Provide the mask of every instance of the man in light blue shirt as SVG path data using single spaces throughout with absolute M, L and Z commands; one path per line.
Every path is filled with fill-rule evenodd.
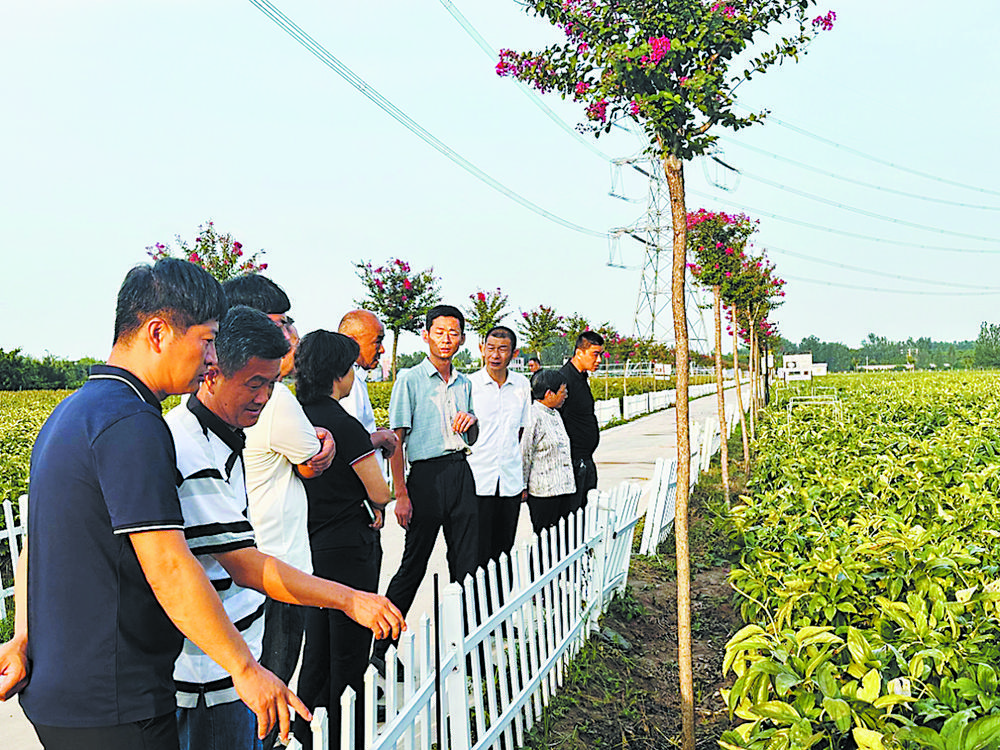
M 452 366 L 452 359 L 464 342 L 464 316 L 457 308 L 441 304 L 427 312 L 423 335 L 430 355 L 415 367 L 400 372 L 391 395 L 389 411 L 390 427 L 397 433 L 402 449 L 393 454 L 390 463 L 396 500 L 395 513 L 398 522 L 407 531 L 401 566 L 390 582 L 386 595 L 404 614 L 409 610 L 424 575 L 439 529 L 444 530 L 451 581 L 460 581 L 477 568 L 479 536 L 478 507 L 473 476 L 466 459 L 469 446 L 475 443 L 479 432 L 477 419 L 473 412 L 470 380 Z M 372 662 L 384 671 L 384 656 L 391 642 L 387 639 L 375 643 Z M 405 463 L 410 462 L 410 474 L 405 477 Z

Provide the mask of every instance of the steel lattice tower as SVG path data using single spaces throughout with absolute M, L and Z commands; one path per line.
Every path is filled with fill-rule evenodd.
M 638 242 L 643 248 L 643 262 L 635 310 L 634 331 L 638 338 L 648 338 L 674 346 L 675 340 L 671 307 L 672 221 L 668 187 L 662 166 L 655 157 L 645 155 L 618 159 L 612 161 L 612 185 L 610 193 L 613 197 L 635 202 L 626 196 L 624 186 L 626 170 L 632 170 L 644 176 L 648 187 L 645 213 L 631 226 L 612 229 L 610 233 L 609 265 L 625 266 L 622 260 L 621 237 L 627 236 Z M 685 282 L 685 301 L 690 349 L 706 354 L 712 351 L 703 310 L 712 308 L 706 292 L 693 284 L 688 276 Z

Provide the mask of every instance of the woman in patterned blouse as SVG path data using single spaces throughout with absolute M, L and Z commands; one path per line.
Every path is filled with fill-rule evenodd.
M 555 526 L 562 517 L 566 516 L 576 493 L 576 487 L 570 452 L 569 438 L 557 409 L 565 402 L 568 392 L 565 376 L 557 370 L 540 370 L 531 377 L 532 401 L 529 424 L 521 439 L 524 476 L 530 515 L 535 533 L 540 533 L 542 529 Z

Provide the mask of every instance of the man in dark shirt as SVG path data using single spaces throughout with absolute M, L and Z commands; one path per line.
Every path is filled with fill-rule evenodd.
M 597 487 L 597 472 L 593 457 L 600 438 L 599 428 L 594 408 L 594 400 L 588 383 L 588 372 L 596 372 L 604 352 L 604 338 L 594 331 L 585 331 L 577 337 L 573 357 L 561 368 L 568 385 L 568 395 L 560 411 L 566 431 L 570 439 L 571 456 L 576 480 L 576 498 L 569 510 L 573 512 L 586 506 L 588 492 Z
M 262 734 L 278 719 L 287 736 L 289 702 L 306 714 L 305 708 L 274 675 L 260 667 L 227 616 L 215 590 L 187 546 L 177 493 L 174 443 L 159 410 L 165 396 L 195 391 L 216 359 L 214 339 L 227 302 L 220 285 L 206 271 L 186 261 L 166 259 L 130 270 L 118 294 L 113 349 L 106 365 L 93 368 L 88 383 L 54 409 L 35 442 L 31 463 L 27 552 L 18 562 L 15 638 L 0 647 L 0 700 L 23 688 L 20 703 L 46 748 L 177 749 L 178 741 L 172 671 L 182 640 L 177 628 L 202 648 L 233 677 L 237 693 L 257 715 Z

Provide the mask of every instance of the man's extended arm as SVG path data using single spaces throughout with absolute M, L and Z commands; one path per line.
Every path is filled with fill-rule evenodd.
M 377 639 L 397 638 L 405 626 L 402 614 L 388 599 L 373 593 L 356 590 L 340 583 L 307 574 L 253 547 L 247 547 L 213 555 L 238 585 L 256 590 L 275 600 L 293 604 L 339 610 L 360 624 L 372 630 Z
M 399 524 L 402 528 L 407 529 L 412 515 L 412 509 L 405 482 L 405 469 L 404 440 L 407 430 L 406 428 L 396 428 L 394 431 L 399 441 L 399 447 L 389 459 L 390 469 L 393 482 L 393 490 L 395 498 L 395 504 L 394 511 Z
M 290 725 L 289 704 L 304 718 L 310 719 L 309 711 L 293 693 L 276 677 L 257 663 L 243 639 L 228 617 L 218 596 L 199 563 L 190 551 L 182 530 L 157 530 L 131 534 L 130 539 L 144 574 L 161 606 L 181 632 L 229 673 L 240 697 L 258 717 L 258 734 L 262 739 L 277 721 L 281 736 L 286 741 Z
M 28 683 L 27 636 L 27 538 L 25 538 L 23 548 L 15 574 L 15 626 L 14 637 L 8 642 L 0 645 L 0 701 L 6 700 L 21 690 Z

